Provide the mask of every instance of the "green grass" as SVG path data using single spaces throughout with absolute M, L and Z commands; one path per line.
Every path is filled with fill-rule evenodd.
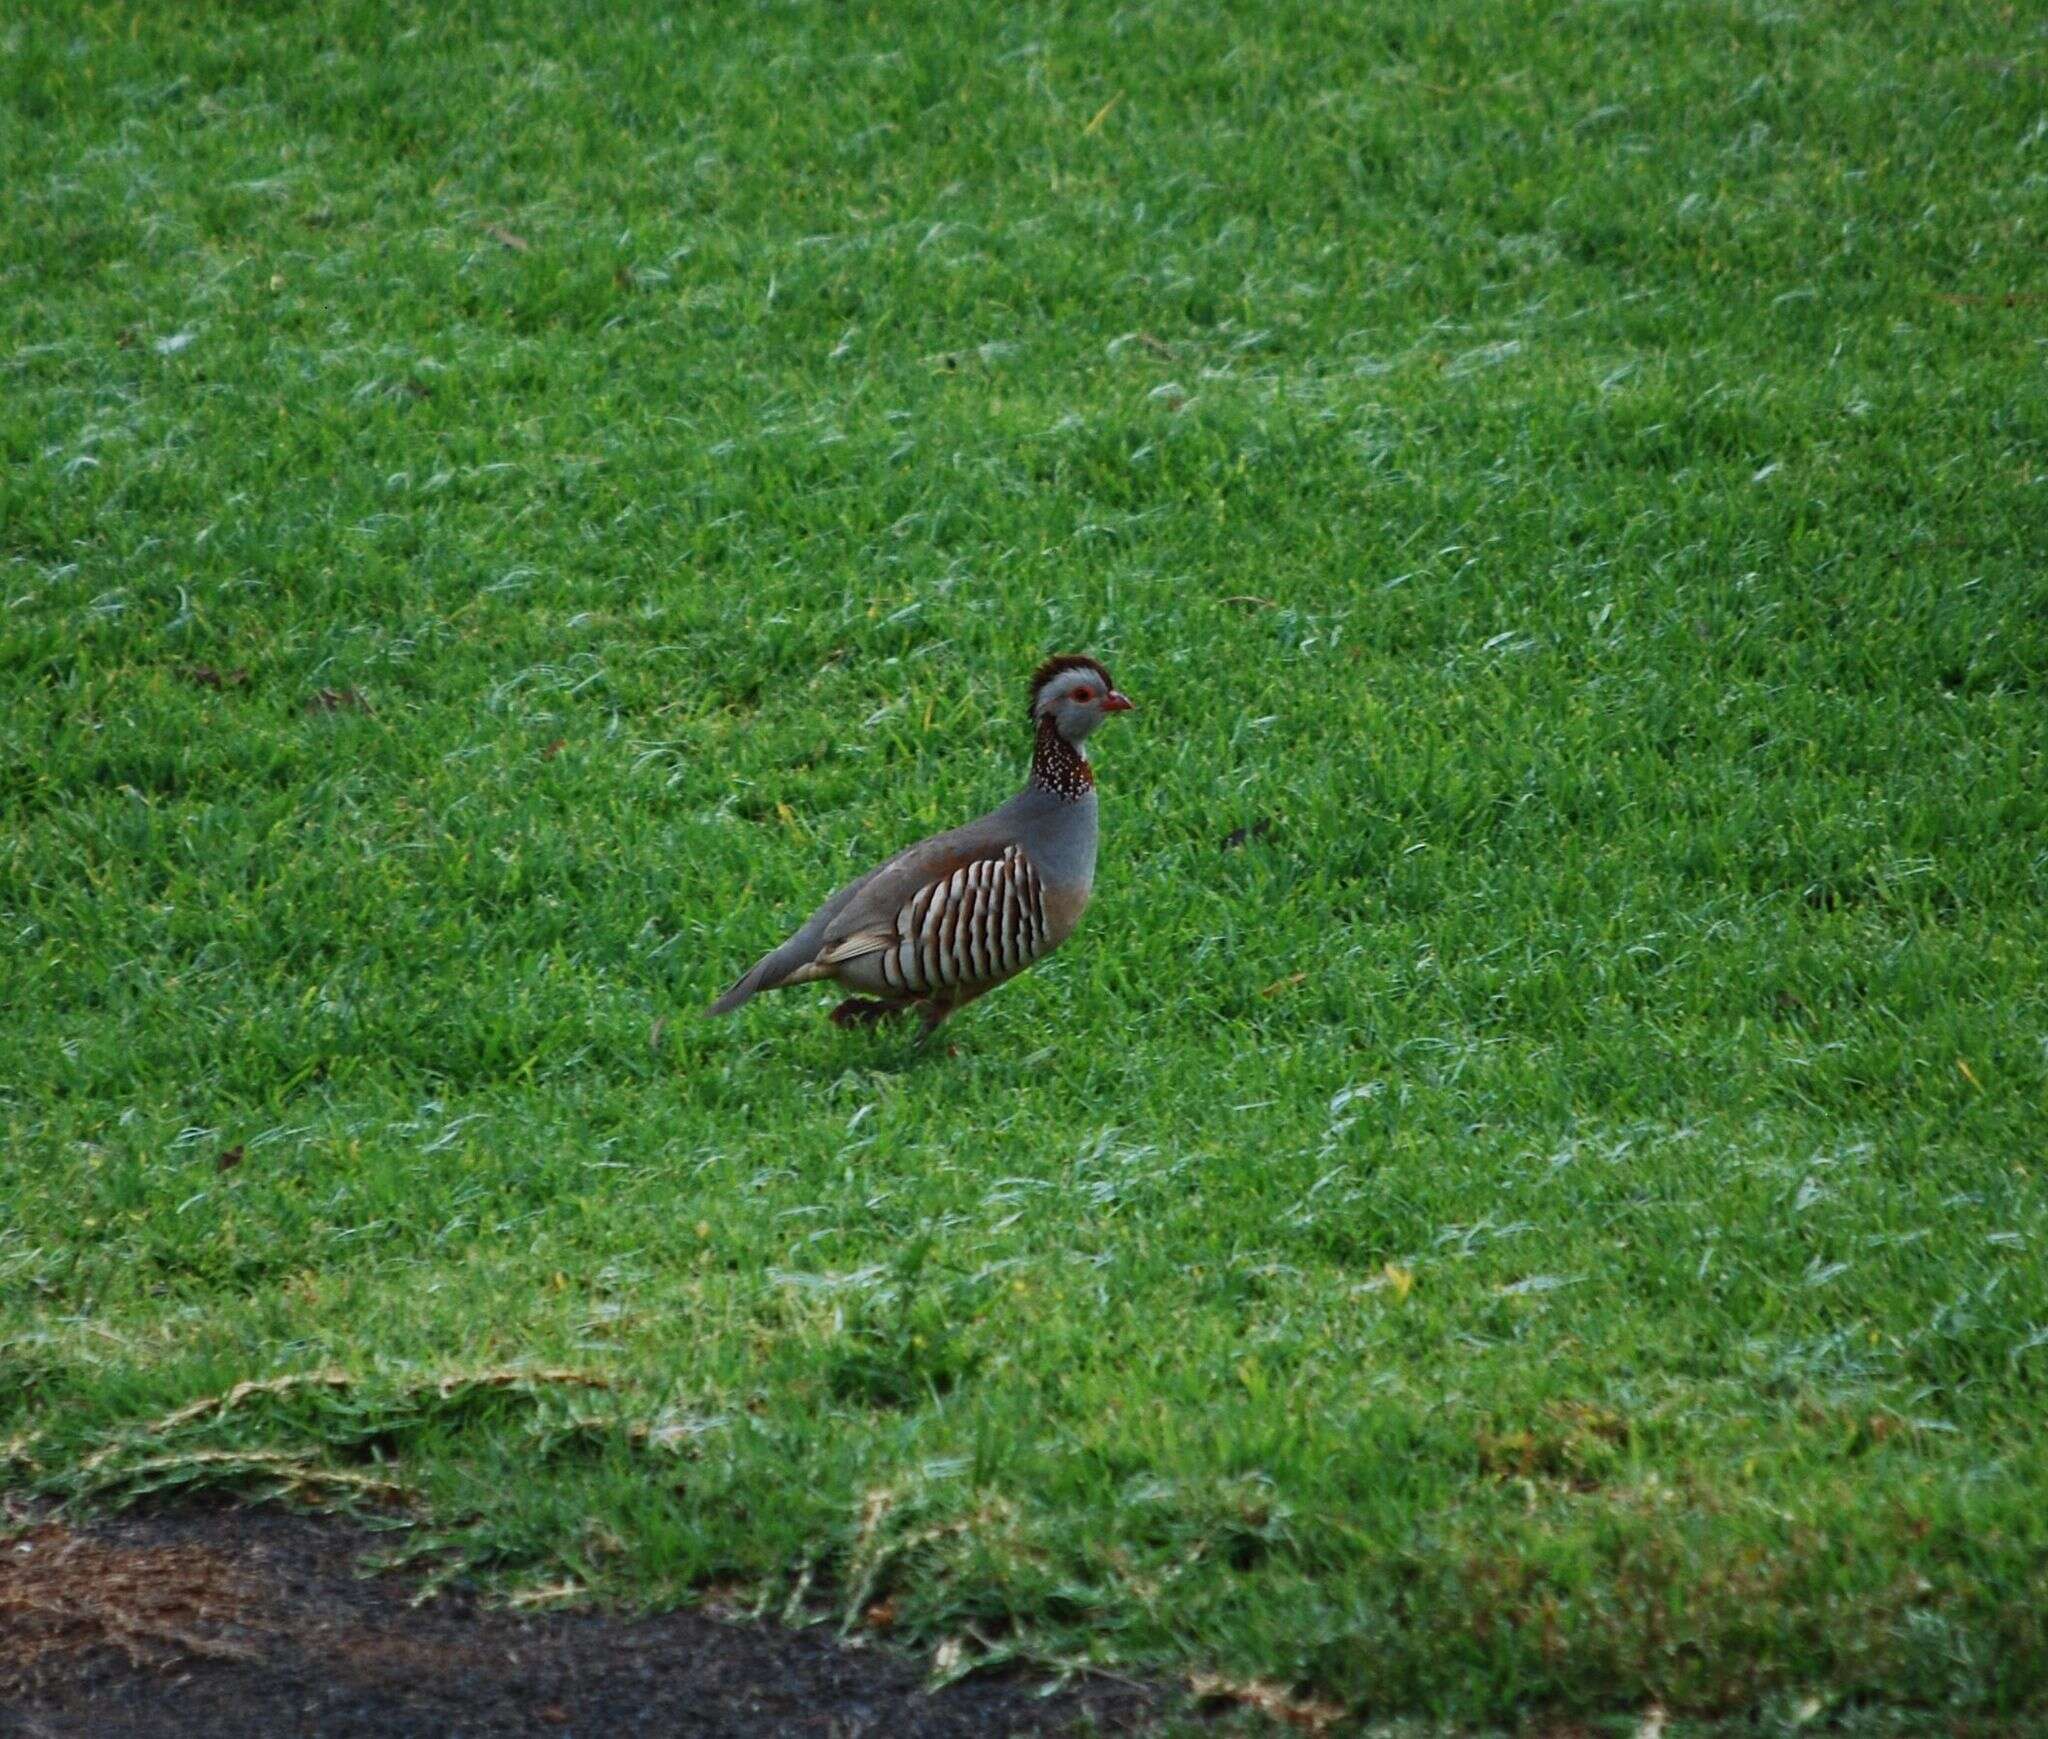
M 771 1611 L 887 1612 L 910 1644 L 1272 1680 L 1379 1717 L 1870 1714 L 2020 1722 L 2048 1712 L 2048 581 L 2048 302 L 2042 301 L 2048 42 L 2030 9 L 1782 0 L 1208 8 L 38 6 L 0 26 L 0 1164 L 0 1439 L 17 1481 L 100 1501 L 196 1480 L 335 1497 L 347 1472 L 399 1482 L 450 1564 L 647 1603 L 736 1587 Z M 1142 709 L 1098 738 L 1106 826 L 1095 906 L 1066 951 L 947 1027 L 956 1055 L 832 1029 L 808 990 L 709 1024 L 695 1010 L 853 868 L 1007 795 L 1025 763 L 1021 682 L 1050 649 L 1100 654 Z M 335 1368 L 348 1387 L 292 1386 L 149 1426 L 238 1382 Z M 443 1376 L 552 1366 L 610 1386 L 447 1384 Z

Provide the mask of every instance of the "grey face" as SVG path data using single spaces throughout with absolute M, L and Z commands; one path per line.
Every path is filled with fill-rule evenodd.
M 1132 703 L 1105 680 L 1100 673 L 1086 668 L 1065 671 L 1049 680 L 1040 691 L 1035 708 L 1038 717 L 1050 716 L 1061 736 L 1069 743 L 1080 744 L 1108 713 L 1132 710 Z

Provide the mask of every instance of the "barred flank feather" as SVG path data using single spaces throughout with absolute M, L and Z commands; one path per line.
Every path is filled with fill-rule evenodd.
M 1047 950 L 1050 934 L 1042 885 L 1029 859 L 1013 844 L 998 857 L 977 859 L 920 888 L 898 911 L 895 922 L 896 944 L 881 953 L 880 972 L 888 988 L 908 996 L 927 996 L 944 989 L 985 987 L 1017 973 Z

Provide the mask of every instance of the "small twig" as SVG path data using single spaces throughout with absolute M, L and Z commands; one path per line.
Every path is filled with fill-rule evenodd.
M 583 1596 L 585 1591 L 580 1584 L 564 1581 L 514 1592 L 507 1597 L 507 1604 L 517 1609 Z
M 241 1382 L 227 1392 L 198 1399 L 103 1445 L 80 1464 L 80 1472 L 92 1473 L 147 1438 L 158 1437 L 211 1415 L 218 1419 L 253 1396 L 283 1394 L 306 1388 L 346 1389 L 360 1385 L 360 1379 L 346 1370 L 330 1369 Z M 467 1388 L 507 1388 L 521 1385 L 568 1386 L 607 1390 L 612 1386 L 608 1378 L 592 1373 L 563 1368 L 528 1369 L 509 1367 L 476 1372 L 455 1372 L 421 1379 L 400 1389 L 393 1400 L 401 1404 L 431 1390 L 445 1401 Z M 229 1459 L 258 1452 L 210 1451 L 194 1453 L 192 1459 Z M 7 1449 L 27 1440 L 16 1439 Z
M 127 1476 L 179 1472 L 189 1468 L 206 1467 L 269 1474 L 283 1478 L 296 1487 L 337 1486 L 392 1499 L 409 1498 L 408 1490 L 395 1482 L 351 1470 L 320 1466 L 306 1456 L 277 1451 L 223 1449 L 194 1451 L 146 1458 L 118 1470 Z
M 464 1387 L 501 1388 L 526 1384 L 574 1386 L 608 1391 L 612 1386 L 609 1379 L 596 1374 L 567 1368 L 526 1369 L 513 1367 L 480 1372 L 452 1373 L 442 1377 L 432 1384 L 442 1399 L 448 1399 Z M 415 1393 L 426 1384 L 415 1386 Z
M 1233 1680 L 1209 1673 L 1193 1673 L 1189 1679 L 1190 1688 L 1200 1701 L 1230 1701 L 1256 1710 L 1270 1718 L 1319 1734 L 1345 1719 L 1346 1711 L 1341 1705 L 1293 1695 L 1280 1686 L 1261 1681 Z
M 2002 294 L 1936 293 L 1936 299 L 1953 306 L 1964 307 L 1995 305 L 2008 307 L 2035 306 L 2048 302 L 2048 293 L 2007 292 Z
M 123 1436 L 103 1446 L 80 1464 L 82 1472 L 92 1472 L 133 1444 L 136 1437 L 157 1437 L 211 1413 L 222 1416 L 246 1399 L 257 1394 L 280 1394 L 304 1387 L 347 1388 L 354 1380 L 347 1372 L 332 1369 L 314 1372 L 291 1374 L 267 1380 L 248 1380 L 234 1386 L 231 1390 L 194 1401 L 141 1427 L 134 1436 Z

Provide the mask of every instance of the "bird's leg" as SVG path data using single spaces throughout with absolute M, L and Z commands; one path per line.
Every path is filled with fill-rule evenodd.
M 832 1010 L 830 1017 L 834 1024 L 843 1027 L 862 1025 L 874 1025 L 904 1012 L 910 1004 L 855 997 L 844 1000 Z
M 933 997 L 917 1005 L 923 1018 L 917 1042 L 922 1045 L 928 1042 L 938 1027 L 953 1014 L 974 1000 L 992 986 L 983 985 L 976 987 L 958 987 L 948 997 Z

